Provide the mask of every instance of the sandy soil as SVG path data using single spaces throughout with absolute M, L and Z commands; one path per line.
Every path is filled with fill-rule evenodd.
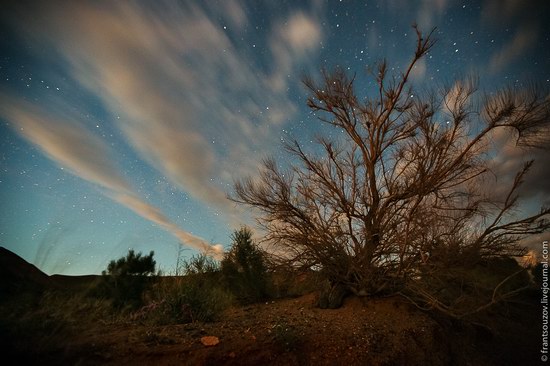
M 70 334 L 64 340 L 58 337 L 40 350 L 30 351 L 17 357 L 24 357 L 26 362 L 40 364 L 111 365 L 347 365 L 519 365 L 535 364 L 525 358 L 538 354 L 523 335 L 520 341 L 508 333 L 503 338 L 470 328 L 458 327 L 449 335 L 452 324 L 436 322 L 433 318 L 404 302 L 399 297 L 366 301 L 360 298 L 349 298 L 341 309 L 323 310 L 314 307 L 315 296 L 311 294 L 298 298 L 273 301 L 228 310 L 222 321 L 211 323 L 198 323 L 163 326 L 152 326 L 138 323 L 114 324 L 97 324 L 93 326 L 69 328 L 63 334 Z M 214 346 L 205 346 L 200 342 L 203 336 L 216 336 L 220 342 Z M 511 320 L 508 326 L 518 325 Z M 495 349 L 495 344 L 501 344 L 500 349 Z
M 117 319 L 107 319 L 98 304 L 91 307 L 74 296 L 94 282 L 94 276 L 67 278 L 46 275 L 9 251 L 0 248 L 0 352 L 3 365 L 274 365 L 481 365 L 534 365 L 539 363 L 541 335 L 540 293 L 536 289 L 524 294 L 513 303 L 492 310 L 483 316 L 485 326 L 474 326 L 423 312 L 398 297 L 378 299 L 348 298 L 340 309 L 324 310 L 317 308 L 315 294 L 307 295 L 228 309 L 219 322 L 155 326 L 124 316 Z M 200 341 L 206 336 L 216 337 L 219 344 L 207 346 Z M 44 296 L 61 291 L 62 296 L 53 301 L 44 301 Z

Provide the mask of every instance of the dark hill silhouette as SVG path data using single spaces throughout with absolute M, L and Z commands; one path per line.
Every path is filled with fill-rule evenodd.
M 0 247 L 0 294 L 7 295 L 28 291 L 35 291 L 40 292 L 47 289 L 56 287 L 56 285 L 49 276 L 35 266 L 4 247 Z
M 32 292 L 39 293 L 45 290 L 59 289 L 76 290 L 86 289 L 97 280 L 100 276 L 96 275 L 91 275 L 71 276 L 55 274 L 50 276 L 43 272 L 35 266 L 4 247 L 0 247 L 0 295 L 11 295 L 23 292 Z
M 57 286 L 63 289 L 74 291 L 86 290 L 93 286 L 101 277 L 100 275 L 65 275 L 55 274 L 50 276 L 50 278 L 55 284 Z

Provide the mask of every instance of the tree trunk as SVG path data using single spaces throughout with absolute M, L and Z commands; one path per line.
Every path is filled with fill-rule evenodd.
M 319 308 L 324 309 L 336 309 L 341 307 L 344 299 L 349 293 L 348 289 L 343 285 L 339 283 L 332 283 L 327 281 L 321 290 L 319 296 L 318 300 L 318 304 Z

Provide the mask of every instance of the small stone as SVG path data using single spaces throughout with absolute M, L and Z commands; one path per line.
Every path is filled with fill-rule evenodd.
M 205 346 L 214 346 L 218 344 L 219 344 L 220 341 L 218 337 L 214 336 L 205 336 L 200 339 L 202 344 Z

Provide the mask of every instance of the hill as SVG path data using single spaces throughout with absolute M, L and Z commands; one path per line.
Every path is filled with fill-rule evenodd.
M 24 292 L 40 292 L 46 289 L 56 288 L 56 284 L 50 277 L 35 266 L 14 253 L 3 247 L 0 247 L 0 293 L 4 296 L 9 296 L 13 294 Z
M 15 294 L 28 293 L 33 293 L 38 294 L 48 290 L 62 290 L 77 291 L 89 288 L 101 276 L 95 275 L 88 275 L 72 276 L 56 274 L 50 276 L 8 249 L 0 246 L 0 293 L 5 298 Z

